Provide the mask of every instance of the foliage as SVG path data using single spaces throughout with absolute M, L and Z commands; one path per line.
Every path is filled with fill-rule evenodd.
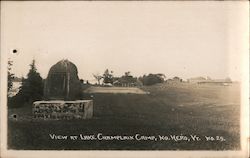
M 179 77 L 176 76 L 172 79 L 175 81 L 177 81 L 182 82 L 183 80 Z
M 103 83 L 108 84 L 108 83 L 113 84 L 114 78 L 113 77 L 113 73 L 112 75 L 113 71 L 109 72 L 109 71 L 110 70 L 106 69 L 103 75 Z
M 35 64 L 35 60 L 34 59 L 30 65 L 30 69 L 27 75 L 27 78 L 22 78 L 22 84 L 19 91 L 17 95 L 13 97 L 10 101 L 10 104 L 13 104 L 13 106 L 20 106 L 20 104 L 24 104 L 27 103 L 29 104 L 37 100 L 41 100 L 43 96 L 43 80 L 40 75 L 37 71 Z
M 93 77 L 97 80 L 98 84 L 99 86 L 100 84 L 100 82 L 103 77 L 104 76 L 101 76 L 98 72 L 97 74 L 93 74 Z
M 123 84 L 123 83 L 128 84 L 132 84 L 136 83 L 137 79 L 137 78 L 132 76 L 129 71 L 128 72 L 124 72 L 126 73 L 121 77 L 119 78 L 119 82 Z
M 159 83 L 163 83 L 164 81 L 165 75 L 163 74 L 151 74 L 147 75 L 142 75 L 144 76 L 139 78 L 143 84 L 144 85 L 153 85 Z

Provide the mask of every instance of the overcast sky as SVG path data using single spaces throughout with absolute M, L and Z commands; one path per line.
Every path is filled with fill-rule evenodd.
M 129 71 L 134 75 L 138 76 L 149 73 L 164 73 L 168 78 L 178 76 L 185 79 L 190 77 L 203 76 L 209 76 L 213 78 L 221 78 L 230 77 L 234 80 L 240 80 L 240 69 L 241 53 L 245 50 L 243 46 L 245 37 L 243 32 L 247 29 L 245 22 L 246 11 L 249 7 L 242 2 L 220 2 L 216 1 L 204 2 L 193 2 L 189 1 L 185 2 L 114 2 L 55 1 L 49 2 L 44 1 L 8 2 L 3 1 L 1 5 L 1 52 L 8 53 L 10 58 L 14 61 L 13 72 L 18 76 L 26 76 L 32 59 L 36 60 L 37 68 L 43 78 L 47 76 L 50 67 L 61 59 L 69 59 L 78 67 L 79 77 L 84 79 L 93 80 L 92 73 L 98 73 L 102 74 L 106 68 L 113 70 L 115 75 L 122 75 L 125 71 Z M 11 55 L 12 49 L 17 49 L 19 54 Z

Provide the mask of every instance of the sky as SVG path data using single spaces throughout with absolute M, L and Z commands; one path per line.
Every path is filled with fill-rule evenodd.
M 122 76 L 126 71 L 130 71 L 132 75 L 139 76 L 150 73 L 164 73 L 167 78 L 178 76 L 184 79 L 200 76 L 215 78 L 224 78 L 229 77 L 234 80 L 241 80 L 241 68 L 242 53 L 246 51 L 247 47 L 245 46 L 247 37 L 246 33 L 248 25 L 246 19 L 248 7 L 245 2 L 222 2 L 218 1 L 194 2 L 189 1 L 185 2 L 165 2 L 161 1 L 155 2 L 145 1 L 147 2 L 137 1 L 130 2 L 78 1 L 26 1 L 22 2 L 14 1 L 3 1 L 1 5 L 1 52 L 6 54 L 13 62 L 12 72 L 19 77 L 27 75 L 31 61 L 35 59 L 38 72 L 40 73 L 43 78 L 47 77 L 50 67 L 63 59 L 68 59 L 77 66 L 79 78 L 91 81 L 95 80 L 92 75 L 97 73 L 102 74 L 107 68 L 113 71 L 115 76 Z M 12 49 L 17 49 L 18 53 L 13 54 Z

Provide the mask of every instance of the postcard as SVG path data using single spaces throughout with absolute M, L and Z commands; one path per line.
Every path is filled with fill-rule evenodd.
M 249 154 L 249 22 L 249 1 L 244 1 L 1 1 L 1 137 L 1 158 L 36 157 L 178 157 L 232 157 L 247 158 Z

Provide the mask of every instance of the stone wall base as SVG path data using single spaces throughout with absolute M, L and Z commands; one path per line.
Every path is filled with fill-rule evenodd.
M 69 120 L 70 119 L 89 119 L 93 117 L 93 100 L 84 100 L 68 101 L 58 100 L 54 100 L 52 101 L 37 101 L 33 103 L 33 105 L 32 110 L 34 119 L 40 119 L 47 120 L 51 119 L 56 120 L 65 119 Z

